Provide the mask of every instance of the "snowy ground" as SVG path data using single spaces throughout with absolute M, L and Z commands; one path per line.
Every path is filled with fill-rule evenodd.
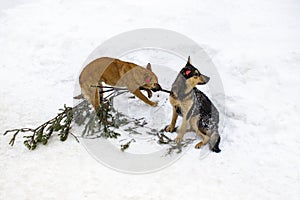
M 32 127 L 56 115 L 57 110 L 65 103 L 71 106 L 75 81 L 85 59 L 99 44 L 112 36 L 131 29 L 150 27 L 170 29 L 186 35 L 201 45 L 212 58 L 221 76 L 225 89 L 228 113 L 225 129 L 226 139 L 222 142 L 220 154 L 210 154 L 202 160 L 197 150 L 192 149 L 171 166 L 155 173 L 140 175 L 132 175 L 116 172 L 100 164 L 87 153 L 84 147 L 71 138 L 62 144 L 55 138 L 48 145 L 31 152 L 24 147 L 20 138 L 12 148 L 8 144 L 10 137 L 0 136 L 0 199 L 225 199 L 300 199 L 300 140 L 297 136 L 300 130 L 297 126 L 300 122 L 299 88 L 300 58 L 300 30 L 299 23 L 300 4 L 297 0 L 251 1 L 169 1 L 117 1 L 95 0 L 85 1 L 39 0 L 6 2 L 2 0 L 0 4 L 0 81 L 1 85 L 0 132 L 10 128 L 25 127 Z

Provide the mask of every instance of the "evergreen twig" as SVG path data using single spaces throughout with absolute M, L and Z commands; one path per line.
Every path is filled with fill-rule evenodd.
M 7 135 L 9 133 L 14 133 L 9 143 L 12 147 L 15 143 L 16 138 L 20 132 L 23 133 L 31 133 L 31 134 L 23 136 L 24 140 L 24 145 L 30 150 L 36 149 L 37 145 L 41 143 L 45 146 L 47 144 L 49 139 L 53 134 L 55 132 L 59 132 L 58 135 L 61 141 L 65 141 L 68 137 L 69 133 L 79 142 L 78 138 L 70 131 L 73 118 L 76 124 L 81 125 L 86 121 L 86 119 L 95 113 L 89 111 L 89 106 L 86 100 L 72 108 L 65 105 L 63 109 L 59 109 L 61 112 L 57 114 L 57 116 L 49 120 L 35 128 L 25 128 L 6 130 L 3 135 Z M 103 130 L 104 132 L 103 137 L 111 137 L 115 138 L 121 134 L 116 133 L 110 129 L 111 124 L 109 123 L 108 118 L 112 117 L 110 113 L 111 107 L 112 98 L 128 91 L 118 91 L 121 89 L 115 89 L 109 96 L 109 101 L 107 96 L 105 99 L 105 102 L 101 104 L 101 109 L 97 112 L 97 116 L 100 118 L 99 123 L 95 123 L 97 117 L 91 117 L 93 120 L 88 123 L 85 128 L 87 132 L 91 131 L 93 134 L 94 130 L 93 124 L 102 124 L 104 128 Z M 86 133 L 84 131 L 83 135 Z
M 52 136 L 53 132 L 61 131 L 58 135 L 59 135 L 61 141 L 65 141 L 67 139 L 71 126 L 72 118 L 73 120 L 72 108 L 65 105 L 64 104 L 64 109 L 60 109 L 61 113 L 60 113 L 55 117 L 47 121 L 36 128 L 24 128 L 7 130 L 3 135 L 7 135 L 8 133 L 13 132 L 14 133 L 9 143 L 12 147 L 14 144 L 17 136 L 20 132 L 25 133 L 33 133 L 30 135 L 26 135 L 22 137 L 25 138 L 24 145 L 30 150 L 34 150 L 37 146 L 40 143 L 45 144 L 43 145 L 47 144 L 49 138 Z M 72 135 L 76 138 L 73 134 Z
M 183 148 L 186 148 L 187 146 L 195 141 L 195 139 L 187 138 L 189 139 L 186 139 L 180 143 L 175 143 L 177 142 L 173 141 L 169 143 L 168 142 L 169 147 L 167 149 L 166 155 L 172 155 L 174 152 L 178 154 L 182 152 Z
M 124 144 L 120 145 L 121 149 L 121 151 L 124 151 L 129 148 L 129 147 L 132 142 L 137 142 L 133 139 L 131 139 L 131 140 Z

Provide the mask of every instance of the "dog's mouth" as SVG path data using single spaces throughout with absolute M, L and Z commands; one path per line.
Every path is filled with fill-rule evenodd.
M 200 82 L 196 85 L 204 85 L 208 82 Z
M 152 90 L 151 91 L 155 92 L 160 91 L 162 90 L 161 86 L 157 83 L 155 83 L 155 87 L 150 89 Z

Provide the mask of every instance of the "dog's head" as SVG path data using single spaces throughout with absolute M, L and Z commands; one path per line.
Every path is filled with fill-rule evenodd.
M 200 71 L 191 64 L 190 57 L 188 57 L 188 60 L 185 67 L 180 71 L 180 73 L 186 80 L 188 85 L 195 87 L 197 85 L 202 85 L 207 83 L 210 79 L 210 78 L 200 73 Z
M 158 84 L 158 80 L 156 75 L 152 72 L 152 68 L 150 63 L 148 63 L 146 67 L 146 68 L 148 72 L 144 74 L 144 85 L 142 86 L 143 88 L 152 90 L 153 92 L 160 91 L 162 89 L 160 85 Z

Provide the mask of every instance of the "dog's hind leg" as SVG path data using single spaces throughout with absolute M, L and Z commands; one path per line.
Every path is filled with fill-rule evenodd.
M 98 88 L 89 87 L 91 86 L 87 84 L 85 84 L 80 87 L 82 87 L 81 92 L 82 92 L 82 96 L 87 100 L 88 100 L 89 103 L 92 104 L 96 111 L 99 107 L 99 101 Z
M 98 95 L 99 95 L 98 99 L 100 100 L 99 104 L 100 104 L 104 101 L 103 94 L 104 93 L 103 90 L 103 85 L 101 81 L 99 81 L 98 84 L 99 88 Z
M 99 91 L 97 87 L 95 90 L 95 95 L 94 95 L 92 103 L 96 111 L 100 110 L 99 109 L 100 104 L 99 101 Z
M 101 81 L 99 81 L 98 84 L 99 87 L 97 87 L 96 86 L 95 93 L 92 103 L 96 111 L 98 111 L 100 107 L 100 106 L 103 102 L 104 101 L 103 94 L 103 86 Z
M 203 139 L 203 141 L 201 141 L 195 145 L 195 148 L 200 149 L 198 148 L 202 148 L 200 147 L 204 145 L 209 141 L 210 137 L 206 135 L 206 133 L 201 132 L 198 127 L 199 118 L 198 116 L 196 117 L 192 117 L 191 121 L 190 119 L 191 126 L 197 134 L 201 136 Z

